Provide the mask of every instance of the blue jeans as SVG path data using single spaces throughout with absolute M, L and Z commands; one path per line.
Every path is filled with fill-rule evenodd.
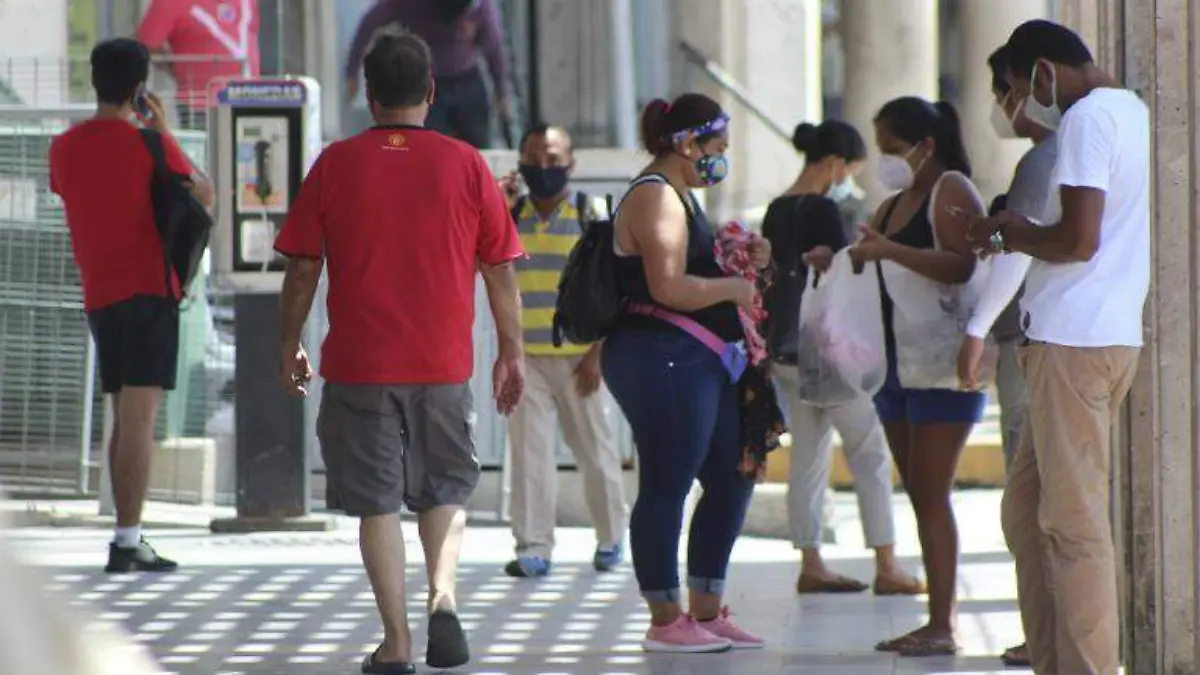
M 691 336 L 678 331 L 625 331 L 615 332 L 605 343 L 602 360 L 604 379 L 631 426 L 639 461 L 639 490 L 630 520 L 630 542 L 634 568 L 643 597 L 650 602 L 679 601 L 678 552 L 685 501 L 694 480 L 699 480 L 703 492 L 692 517 L 688 549 L 688 589 L 721 596 L 733 544 L 740 533 L 754 485 L 740 474 L 740 417 L 735 388 L 717 356 Z

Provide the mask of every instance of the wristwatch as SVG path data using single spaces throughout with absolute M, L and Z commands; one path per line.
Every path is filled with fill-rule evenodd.
M 992 254 L 1001 254 L 1011 252 L 1006 243 L 1003 233 L 1004 225 L 1000 225 L 998 229 L 990 235 L 989 240 Z

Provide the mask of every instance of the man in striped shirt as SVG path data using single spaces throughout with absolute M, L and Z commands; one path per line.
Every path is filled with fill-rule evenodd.
M 529 195 L 513 199 L 512 210 L 527 258 L 517 262 L 528 373 L 526 396 L 510 418 L 509 431 L 512 447 L 511 515 L 516 543 L 516 558 L 504 568 L 513 577 L 540 577 L 549 574 L 555 529 L 557 459 L 556 412 L 564 440 L 574 455 L 584 487 L 585 499 L 598 536 L 593 565 L 597 571 L 608 571 L 621 562 L 627 512 L 623 491 L 621 459 L 606 413 L 600 370 L 600 344 L 552 346 L 551 331 L 558 284 L 569 254 L 588 223 L 594 221 L 602 208 L 582 193 L 570 188 L 569 177 L 574 164 L 571 140 L 564 129 L 542 125 L 529 130 L 522 140 L 519 172 Z M 515 195 L 516 176 L 504 180 L 507 194 Z

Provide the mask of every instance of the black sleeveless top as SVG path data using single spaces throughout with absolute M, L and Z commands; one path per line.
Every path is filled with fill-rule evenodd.
M 734 342 L 744 338 L 735 303 L 723 302 L 689 313 L 680 312 L 664 306 L 654 300 L 651 295 L 641 256 L 618 256 L 616 260 L 617 290 L 621 297 L 630 302 L 657 306 L 690 318 L 711 331 L 724 341 Z M 688 214 L 688 234 L 686 274 L 704 278 L 722 278 L 726 276 L 717 262 L 715 250 L 715 237 L 704 213 L 694 198 L 689 195 L 684 204 Z M 678 328 L 657 318 L 634 314 L 624 314 L 616 329 L 678 331 Z M 658 176 L 665 185 L 665 178 Z M 630 189 L 638 189 L 636 184 Z M 675 190 L 668 184 L 668 189 Z
M 908 222 L 899 230 L 887 237 L 893 241 L 913 248 L 929 250 L 936 248 L 932 222 L 929 218 L 930 195 L 925 198 L 918 210 Z M 876 263 L 876 270 L 880 286 L 882 316 L 884 324 L 885 340 L 888 350 L 894 353 L 895 347 L 895 338 L 893 324 L 894 305 L 887 291 L 880 264 Z M 879 226 L 881 232 L 885 232 L 891 217 L 900 199 L 894 198 L 889 206 Z

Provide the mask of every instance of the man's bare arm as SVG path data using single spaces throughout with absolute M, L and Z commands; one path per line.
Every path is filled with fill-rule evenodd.
M 1011 249 L 1047 262 L 1064 263 L 1086 262 L 1092 259 L 1099 247 L 1101 223 L 1106 201 L 1106 192 L 1097 189 L 1061 186 L 1062 218 L 1058 224 L 1042 227 L 1036 226 L 1024 219 L 1004 224 L 1002 232 L 1006 243 Z
M 318 259 L 296 257 L 288 259 L 281 295 L 282 323 L 281 341 L 286 350 L 300 346 L 303 328 L 309 314 L 319 282 L 324 262 Z
M 493 266 L 481 264 L 480 271 L 484 280 L 490 306 L 496 325 L 501 354 L 510 356 L 523 354 L 524 348 L 521 315 L 521 301 L 514 263 L 509 262 Z

